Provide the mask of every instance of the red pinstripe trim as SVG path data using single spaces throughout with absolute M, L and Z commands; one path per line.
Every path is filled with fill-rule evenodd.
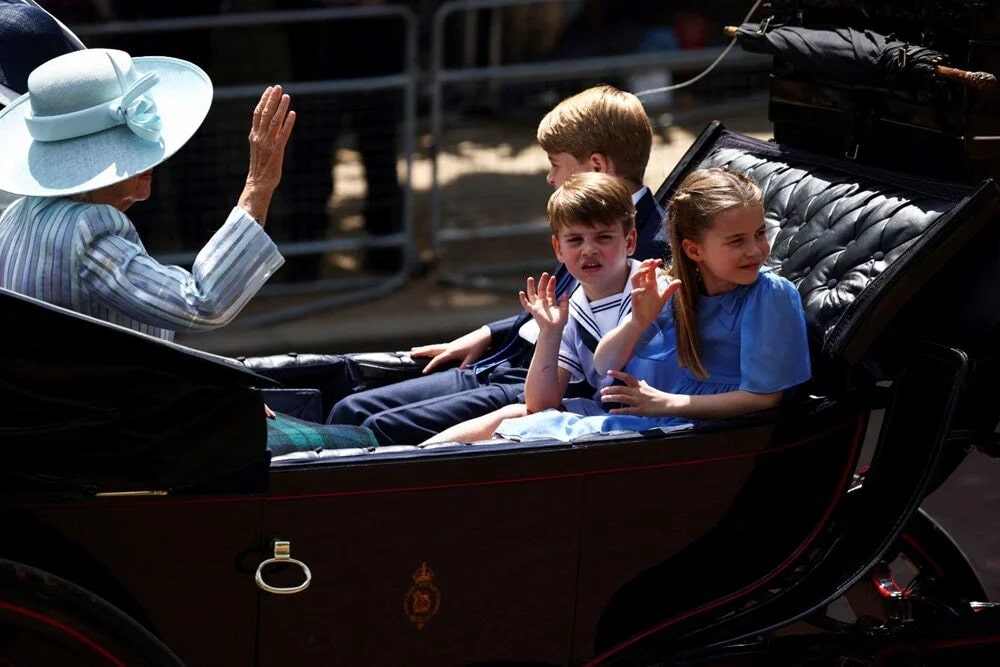
M 693 459 L 685 461 L 653 464 L 640 466 L 626 466 L 581 472 L 531 476 L 503 479 L 431 485 L 407 486 L 347 491 L 337 491 L 279 496 L 266 496 L 215 498 L 153 498 L 141 501 L 134 500 L 120 501 L 105 499 L 100 501 L 100 507 L 128 507 L 154 505 L 158 506 L 200 504 L 216 504 L 240 502 L 277 502 L 304 499 L 400 493 L 473 487 L 484 487 L 551 480 L 580 478 L 617 473 L 678 467 L 768 455 L 788 450 L 825 437 L 831 431 L 825 431 L 784 445 L 760 451 L 735 454 L 723 456 Z M 11 504 L 6 507 L 50 508 L 95 507 L 95 501 L 66 503 Z
M 928 553 L 913 537 L 905 533 L 900 535 L 901 539 L 911 546 L 915 551 L 919 552 L 921 556 L 934 570 L 936 574 L 941 575 L 945 572 L 943 569 Z
M 46 624 L 73 637 L 82 643 L 117 667 L 128 667 L 125 663 L 114 656 L 101 646 L 87 636 L 64 624 L 40 613 L 21 607 L 0 600 L 0 608 L 6 609 L 12 612 L 26 616 Z
M 458 482 L 446 484 L 398 487 L 392 487 L 381 489 L 372 489 L 267 497 L 264 502 L 273 502 L 314 498 L 336 497 L 437 490 L 471 487 L 482 487 L 553 480 L 582 478 L 627 472 L 661 469 L 748 458 L 771 454 L 794 448 L 823 437 L 825 433 L 761 451 L 695 459 L 685 461 L 611 468 L 573 473 L 564 473 L 472 482 Z

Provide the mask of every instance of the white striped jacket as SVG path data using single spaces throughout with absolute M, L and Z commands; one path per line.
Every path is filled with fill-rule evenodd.
M 59 197 L 25 197 L 14 202 L 0 218 L 0 287 L 170 341 L 176 330 L 211 330 L 232 320 L 284 261 L 274 243 L 257 222 L 239 207 L 234 207 L 224 224 L 197 255 L 190 272 L 181 267 L 163 265 L 148 255 L 130 219 L 112 206 L 76 202 Z

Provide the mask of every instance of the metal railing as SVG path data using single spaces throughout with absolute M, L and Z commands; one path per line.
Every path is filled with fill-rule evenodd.
M 365 20 L 394 19 L 401 22 L 405 36 L 404 57 L 397 72 L 368 77 L 281 82 L 295 99 L 320 99 L 372 90 L 398 91 L 402 98 L 399 141 L 403 161 L 401 231 L 389 235 L 321 235 L 289 241 L 279 240 L 279 249 L 289 259 L 390 246 L 405 252 L 400 271 L 381 278 L 359 273 L 299 282 L 273 282 L 262 289 L 262 296 L 305 296 L 299 303 L 240 318 L 232 325 L 247 328 L 308 315 L 384 295 L 406 284 L 417 267 L 416 249 L 421 241 L 435 258 L 462 243 L 548 233 L 543 216 L 544 202 L 527 196 L 519 214 L 483 225 L 448 226 L 442 201 L 441 162 L 447 151 L 445 117 L 464 115 L 460 109 L 449 108 L 448 94 L 464 87 L 487 91 L 492 102 L 511 87 L 556 84 L 583 89 L 579 82 L 650 71 L 702 70 L 716 59 L 723 49 L 711 48 L 515 63 L 502 63 L 503 8 L 543 4 L 552 0 L 454 0 L 441 4 L 430 17 L 430 56 L 427 72 L 420 71 L 417 45 L 420 25 L 414 11 L 402 4 L 244 13 L 130 22 L 120 21 L 73 27 L 84 41 L 123 36 L 139 37 L 193 31 L 249 31 L 280 27 L 293 37 L 297 27 L 324 22 L 357 23 L 361 30 Z M 451 17 L 490 9 L 486 65 L 474 65 L 471 22 L 466 19 L 459 67 L 446 65 L 446 25 Z M 427 209 L 415 210 L 413 162 L 418 153 L 418 95 L 427 95 L 429 185 Z M 529 271 L 528 257 L 509 257 L 511 261 L 489 266 L 479 262 L 466 273 L 464 265 L 451 274 L 441 270 L 441 279 L 486 288 L 495 287 L 491 275 Z M 215 100 L 222 105 L 247 101 L 246 116 L 268 80 L 255 83 L 253 69 L 239 68 L 243 80 L 216 87 Z M 670 109 L 666 116 L 691 121 L 693 116 L 718 117 L 745 107 L 749 98 L 758 106 L 765 90 L 755 96 L 744 96 L 696 109 Z M 768 68 L 770 58 L 735 49 L 718 66 L 729 73 Z M 304 166 L 285 161 L 285 174 L 277 196 L 296 178 L 317 178 Z M 161 261 L 184 264 L 194 259 L 195 246 L 180 251 L 152 252 Z M 222 222 L 238 192 L 216 194 L 220 208 L 212 212 L 217 225 Z M 526 145 L 534 143 L 534 127 L 555 100 L 526 122 Z M 295 222 L 287 212 L 273 205 L 269 218 L 278 226 Z M 240 126 L 239 149 L 245 150 L 245 132 Z M 548 166 L 541 160 L 538 165 L 539 179 Z M 160 202 L 165 211 L 179 203 Z M 175 156 L 163 166 L 169 169 L 179 156 Z M 169 223 L 171 219 L 162 211 L 156 214 Z M 418 214 L 427 224 L 418 228 Z M 248 49 L 268 46 L 247 43 Z
M 542 62 L 499 64 L 495 46 L 499 30 L 490 25 L 490 64 L 482 66 L 447 67 L 445 63 L 446 22 L 458 13 L 517 6 L 542 4 L 547 0 L 454 0 L 443 4 L 434 12 L 428 89 L 430 97 L 430 148 L 432 161 L 431 190 L 429 194 L 429 246 L 438 254 L 450 243 L 502 238 L 520 235 L 547 234 L 548 227 L 543 215 L 545 202 L 526 202 L 525 209 L 538 214 L 487 226 L 470 224 L 454 227 L 444 226 L 440 165 L 440 159 L 445 150 L 444 124 L 447 88 L 473 83 L 489 89 L 493 97 L 500 84 L 571 81 L 623 75 L 654 69 L 671 71 L 702 70 L 711 65 L 723 51 L 723 47 L 553 60 Z M 445 282 L 508 290 L 509 283 L 495 283 L 489 275 L 507 273 L 536 266 L 513 257 L 514 261 L 485 266 L 477 265 L 468 272 L 461 270 L 442 272 L 441 279 Z M 714 104 L 702 110 L 679 110 L 667 115 L 688 120 L 739 111 L 751 104 L 758 106 L 767 97 L 766 88 L 743 97 Z M 720 69 L 769 69 L 770 57 L 733 49 L 719 65 Z M 494 10 L 490 15 L 491 23 L 500 19 Z M 539 265 L 550 266 L 553 260 L 549 257 Z M 548 165 L 543 162 L 537 167 L 542 174 Z M 534 122 L 540 121 L 543 111 Z M 530 141 L 534 140 L 533 128 Z
M 301 305 L 285 307 L 260 315 L 239 319 L 233 326 L 251 327 L 310 314 L 389 293 L 405 283 L 416 261 L 414 251 L 416 247 L 412 180 L 413 158 L 416 152 L 416 103 L 419 72 L 417 66 L 417 21 L 414 12 L 405 5 L 383 5 L 243 13 L 137 21 L 116 21 L 73 27 L 74 32 L 86 43 L 105 37 L 141 36 L 196 31 L 245 30 L 249 28 L 283 26 L 293 37 L 296 26 L 337 21 L 358 23 L 358 30 L 364 29 L 364 21 L 374 19 L 394 19 L 402 22 L 405 42 L 399 72 L 363 78 L 281 82 L 294 101 L 309 97 L 327 97 L 362 92 L 399 90 L 402 96 L 400 147 L 405 166 L 401 181 L 401 231 L 392 234 L 334 238 L 325 237 L 278 243 L 284 257 L 292 258 L 338 251 L 393 247 L 400 249 L 403 261 L 398 271 L 388 276 L 354 276 L 298 282 L 269 284 L 261 290 L 261 295 L 291 295 L 331 292 L 336 293 Z M 270 80 L 252 84 L 221 85 L 215 88 L 215 102 L 247 100 L 247 120 L 253 103 Z M 180 251 L 154 253 L 158 260 L 167 263 L 191 263 L 198 249 L 187 248 Z M 234 192 L 231 202 L 221 195 L 213 214 L 221 223 L 236 197 Z M 279 227 L 295 223 L 290 217 L 273 206 L 269 218 Z M 296 166 L 286 161 L 281 190 L 291 180 L 303 176 L 296 173 Z M 247 44 L 247 48 L 266 49 L 268 44 Z M 245 146 L 245 130 L 239 126 L 243 138 L 240 147 Z M 168 169 L 174 158 L 163 165 Z

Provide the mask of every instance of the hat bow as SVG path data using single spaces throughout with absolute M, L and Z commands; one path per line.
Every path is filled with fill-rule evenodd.
M 95 106 L 63 114 L 44 116 L 26 115 L 25 120 L 30 134 L 36 141 L 56 141 L 84 136 L 125 124 L 138 138 L 155 143 L 159 141 L 162 122 L 154 101 L 144 94 L 159 82 L 159 76 L 154 72 L 146 73 L 131 84 L 127 83 L 125 76 L 109 53 L 109 58 L 118 80 L 121 96 Z

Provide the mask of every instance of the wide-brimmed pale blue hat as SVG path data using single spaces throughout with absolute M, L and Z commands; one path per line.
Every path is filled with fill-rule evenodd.
M 27 78 L 28 91 L 0 112 L 0 143 L 5 157 L 0 162 L 0 189 L 19 195 L 59 196 L 83 193 L 119 182 L 159 165 L 183 146 L 200 127 L 211 105 L 213 86 L 207 74 L 192 63 L 175 58 L 155 56 L 133 58 L 123 50 L 89 49 L 63 54 L 37 67 Z

